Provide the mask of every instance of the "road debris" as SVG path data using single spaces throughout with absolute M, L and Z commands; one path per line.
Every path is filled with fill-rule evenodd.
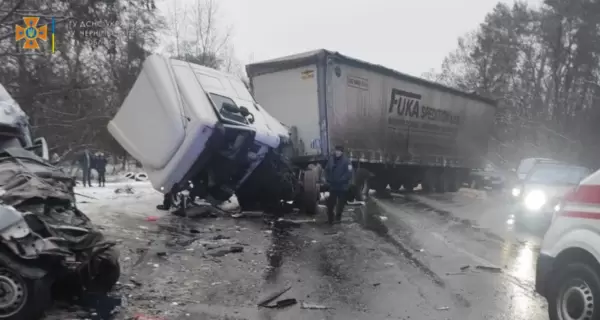
M 502 271 L 502 269 L 498 267 L 488 266 L 479 265 L 475 267 L 477 268 L 475 269 L 482 270 L 497 273 L 501 273 Z
M 283 228 L 295 227 L 296 228 L 301 226 L 301 223 L 294 220 L 279 218 L 274 223 L 274 227 Z
M 285 299 L 277 301 L 274 305 L 264 305 L 264 307 L 269 308 L 275 308 L 280 309 L 278 308 L 283 308 L 297 304 L 297 300 L 293 298 L 287 298 L 289 299 Z
M 441 307 L 436 307 L 436 310 L 441 311 L 446 311 L 450 309 L 449 307 L 445 306 Z
M 470 265 L 466 265 L 459 268 L 461 269 L 459 270 L 464 271 L 470 268 Z
M 133 320 L 165 320 L 165 319 L 157 317 L 144 315 L 142 314 L 136 314 L 133 318 Z
M 302 302 L 301 304 L 301 308 L 304 309 L 318 310 L 322 310 L 331 309 L 331 308 L 326 306 L 312 303 Z
M 127 185 L 125 186 L 120 188 L 116 188 L 114 191 L 115 194 L 133 194 L 135 193 L 133 187 L 129 185 Z
M 243 252 L 244 249 L 243 246 L 232 246 L 228 248 L 216 249 L 214 251 L 210 251 L 206 253 L 208 255 L 214 257 L 221 257 L 226 255 L 230 253 L 238 253 Z
M 276 291 L 274 291 L 268 294 L 263 298 L 259 300 L 260 301 L 256 304 L 260 307 L 264 307 L 265 306 L 285 293 L 291 289 L 290 285 Z

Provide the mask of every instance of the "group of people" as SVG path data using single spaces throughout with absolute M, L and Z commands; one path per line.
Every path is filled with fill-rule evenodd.
M 97 172 L 98 180 L 98 186 L 103 187 L 105 186 L 106 178 L 106 168 L 108 160 L 105 155 L 101 152 L 93 153 L 88 150 L 84 150 L 79 156 L 76 161 L 78 162 L 79 167 L 82 171 L 83 187 L 87 186 L 92 187 L 91 181 L 92 175 L 92 169 Z

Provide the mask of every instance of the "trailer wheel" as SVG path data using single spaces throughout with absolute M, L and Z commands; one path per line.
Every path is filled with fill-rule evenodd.
M 393 181 L 389 183 L 390 188 L 392 191 L 396 191 L 400 189 L 402 185 L 399 181 Z
M 452 176 L 448 184 L 449 186 L 448 191 L 451 192 L 457 192 L 460 188 L 461 185 L 458 178 L 456 176 Z
M 304 171 L 303 180 L 303 206 L 305 210 L 308 215 L 314 215 L 317 213 L 318 203 L 320 196 L 320 189 L 318 184 L 319 178 L 319 171 L 315 168 Z
M 436 178 L 435 172 L 432 171 L 434 170 L 427 170 L 425 173 L 421 184 L 423 192 L 427 193 L 431 193 L 435 190 Z
M 406 192 L 413 192 L 415 187 L 419 184 L 412 181 L 402 184 Z
M 447 191 L 448 187 L 448 178 L 446 174 L 442 173 L 438 175 L 437 176 L 435 180 L 436 182 L 436 191 L 439 193 L 444 193 Z

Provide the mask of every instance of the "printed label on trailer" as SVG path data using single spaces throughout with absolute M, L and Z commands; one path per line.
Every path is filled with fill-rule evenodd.
M 348 76 L 347 79 L 347 86 L 352 87 L 364 90 L 368 90 L 369 86 L 368 85 L 368 80 L 363 78 L 352 76 Z
M 444 134 L 451 134 L 456 132 L 462 120 L 460 115 L 452 113 L 448 111 L 427 106 L 423 104 L 421 95 L 419 94 L 398 89 L 392 89 L 388 111 L 388 126 L 398 128 L 410 128 L 415 134 L 420 131 L 424 132 Z

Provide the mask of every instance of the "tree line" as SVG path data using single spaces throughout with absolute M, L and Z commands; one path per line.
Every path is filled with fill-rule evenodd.
M 156 0 L 5 0 L 0 3 L 0 82 L 20 105 L 29 116 L 33 136 L 42 136 L 47 139 L 51 152 L 66 157 L 84 148 L 100 150 L 117 155 L 125 155 L 124 151 L 112 138 L 106 129 L 107 123 L 119 108 L 140 72 L 142 64 L 147 56 L 157 51 L 187 61 L 239 73 L 241 68 L 234 58 L 230 41 L 231 28 L 221 24 L 217 3 L 213 0 L 194 0 L 183 6 L 178 1 L 166 2 L 167 10 L 159 10 Z M 16 26 L 24 24 L 23 17 L 40 17 L 39 26 L 46 25 L 49 33 L 54 20 L 55 35 L 53 52 L 50 38 L 38 41 L 41 49 L 35 51 L 23 49 L 23 41 L 16 41 L 15 34 Z
M 428 72 L 425 77 L 459 89 L 497 99 L 498 105 L 493 135 L 490 145 L 491 160 L 512 165 L 522 157 L 546 157 L 575 162 L 595 168 L 600 167 L 600 75 L 600 0 L 546 0 L 538 7 L 529 6 L 524 2 L 517 2 L 512 5 L 498 3 L 476 30 L 460 38 L 456 49 L 445 58 L 440 72 Z
M 52 152 L 65 156 L 81 148 L 99 149 L 114 154 L 126 154 L 106 131 L 106 125 L 121 104 L 134 82 L 146 57 L 157 51 L 185 60 L 243 75 L 242 66 L 235 60 L 230 40 L 232 27 L 222 24 L 216 0 L 196 0 L 189 2 L 168 1 L 166 10 L 159 10 L 157 0 L 5 0 L 0 3 L 0 81 L 30 117 L 33 135 L 46 137 Z M 478 93 L 499 100 L 490 150 L 492 161 L 513 164 L 520 158 L 530 156 L 555 158 L 581 163 L 596 168 L 600 158 L 600 107 L 600 0 L 546 0 L 540 7 L 532 7 L 521 1 L 510 5 L 500 2 L 475 30 L 459 39 L 457 48 L 444 59 L 440 72 L 428 72 L 425 77 L 465 91 Z M 32 54 L 15 41 L 15 26 L 28 16 L 39 16 L 42 24 L 55 18 L 55 53 L 49 52 L 49 43 L 42 40 L 40 54 Z M 102 29 L 102 21 L 111 27 Z

